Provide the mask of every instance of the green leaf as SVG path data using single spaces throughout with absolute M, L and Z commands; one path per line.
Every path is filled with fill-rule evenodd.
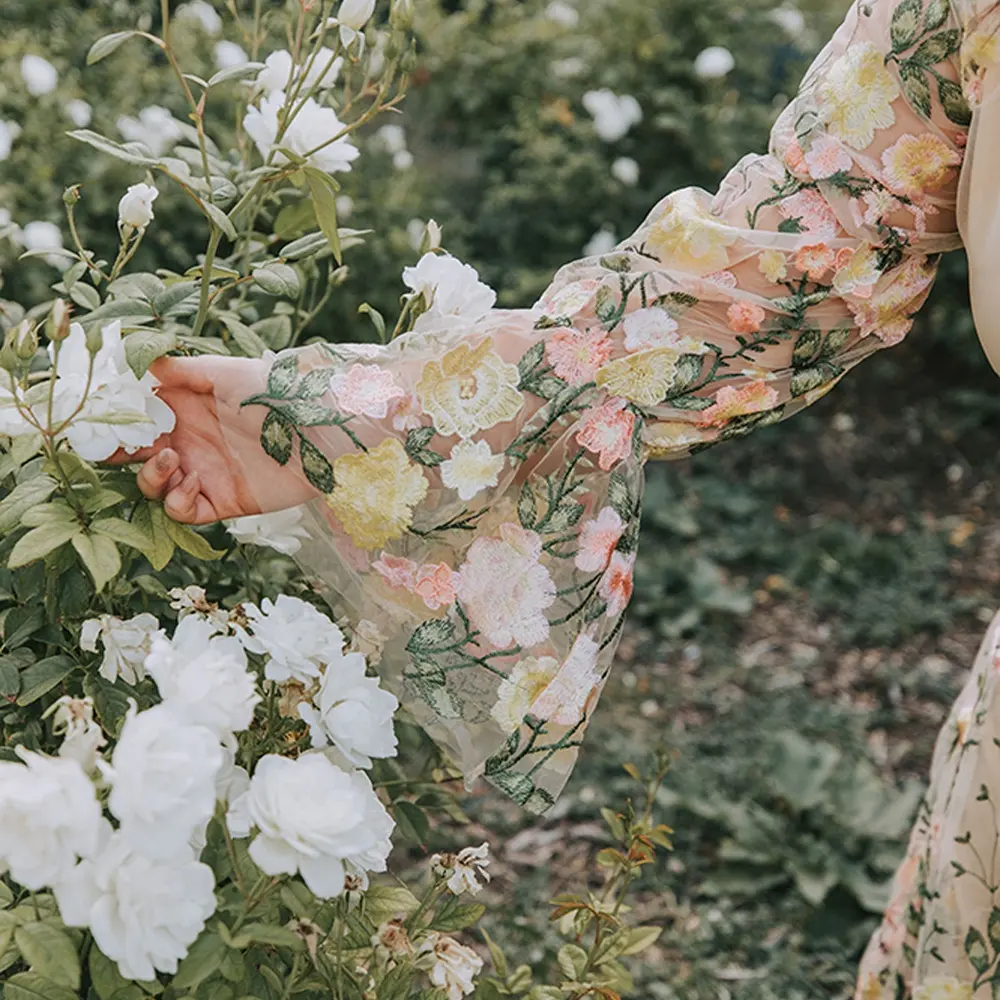
M 16 664 L 12 656 L 2 656 L 0 660 L 0 698 L 10 700 L 15 699 L 21 688 L 21 679 Z
M 587 952 L 579 946 L 574 944 L 566 944 L 560 948 L 557 957 L 559 967 L 568 980 L 578 980 L 587 964 Z
M 157 316 L 164 316 L 181 303 L 197 294 L 200 282 L 194 281 L 181 281 L 174 282 L 153 297 L 152 304 Z
M 979 973 L 983 973 L 988 967 L 990 963 L 989 953 L 985 939 L 980 931 L 975 926 L 970 926 L 964 941 L 964 950 L 972 966 Z
M 94 580 L 95 589 L 99 592 L 121 571 L 121 559 L 115 542 L 108 536 L 81 532 L 73 535 L 71 540 L 74 548 Z
M 822 338 L 821 332 L 817 329 L 811 328 L 803 331 L 797 339 L 792 352 L 792 365 L 797 368 L 807 364 L 814 357 L 820 346 Z
M 959 49 L 960 33 L 957 29 L 949 29 L 933 35 L 922 43 L 910 59 L 920 65 L 929 68 L 934 67 L 945 60 Z
M 24 706 L 31 704 L 58 686 L 75 669 L 75 663 L 66 655 L 58 654 L 39 661 L 26 668 L 21 674 L 21 692 L 17 699 L 17 705 Z
M 100 294 L 91 286 L 81 281 L 75 284 L 70 291 L 70 298 L 78 305 L 89 312 L 98 309 L 101 304 Z
M 3 620 L 3 642 L 8 651 L 15 650 L 24 643 L 45 624 L 45 615 L 41 607 L 26 606 L 12 608 Z M 21 669 L 34 659 L 34 653 L 25 650 L 18 653 L 17 657 L 31 657 L 25 662 L 20 662 L 16 665 Z
M 19 483 L 0 503 L 0 535 L 6 535 L 17 527 L 24 512 L 48 500 L 57 485 L 54 479 L 45 475 L 38 475 Z
M 802 368 L 795 372 L 790 382 L 789 389 L 793 397 L 800 396 L 817 388 L 830 380 L 829 372 L 826 365 L 822 363 L 815 366 Z
M 424 622 L 415 628 L 409 639 L 406 647 L 407 651 L 414 654 L 423 655 L 434 653 L 451 644 L 454 638 L 454 625 L 448 618 L 436 618 Z
M 292 394 L 299 381 L 297 356 L 292 353 L 276 359 L 269 372 L 267 393 L 272 399 L 286 399 Z
M 960 86 L 947 78 L 941 77 L 938 81 L 938 93 L 943 110 L 950 121 L 961 127 L 968 127 L 972 119 L 972 113 Z
M 91 531 L 143 552 L 149 547 L 150 537 L 137 526 L 120 518 L 110 517 L 94 521 L 91 525 Z
M 537 504 L 535 496 L 529 485 L 525 484 L 522 488 L 519 495 L 517 507 L 518 517 L 521 524 L 525 529 L 532 530 L 537 521 Z
M 79 319 L 80 324 L 87 330 L 96 324 L 119 320 L 124 328 L 133 327 L 155 318 L 151 304 L 139 298 L 126 298 L 106 302 Z
M 374 327 L 379 340 L 384 343 L 386 339 L 386 324 L 384 318 L 380 312 L 366 302 L 359 305 L 357 312 L 368 316 Z
M 76 991 L 33 972 L 25 972 L 13 975 L 3 983 L 3 1000 L 78 1000 Z
M 654 926 L 641 926 L 630 929 L 627 934 L 626 943 L 620 954 L 625 955 L 632 955 L 641 953 L 653 945 L 662 933 L 663 928 Z
M 608 503 L 625 523 L 630 522 L 635 512 L 635 501 L 627 479 L 619 473 L 615 472 L 610 475 L 608 486 Z
M 126 979 L 119 972 L 116 963 L 103 954 L 97 946 L 92 944 L 88 954 L 88 969 L 93 990 L 97 993 L 99 1000 L 141 1000 L 148 995 L 157 993 L 162 988 L 158 982 L 144 982 L 142 988 L 134 982 Z
M 178 347 L 175 333 L 162 330 L 142 329 L 129 334 L 122 339 L 127 361 L 135 376 L 141 379 L 153 362 Z
M 116 739 L 129 711 L 129 697 L 134 693 L 132 688 L 120 679 L 113 683 L 108 681 L 95 672 L 89 672 L 84 676 L 83 686 L 85 694 L 93 699 L 98 718 L 104 729 Z
M 319 225 L 329 244 L 338 265 L 343 264 L 341 244 L 338 231 L 336 201 L 337 185 L 329 176 L 316 168 L 304 167 L 303 172 L 306 178 L 314 211 Z
M 926 8 L 924 16 L 924 32 L 930 32 L 935 31 L 943 25 L 948 16 L 950 9 L 949 0 L 930 0 Z
M 89 129 L 70 130 L 66 133 L 69 137 L 86 144 L 102 152 L 129 163 L 146 166 L 151 166 L 159 163 L 156 158 L 136 152 Z
M 925 117 L 930 117 L 932 110 L 932 105 L 930 87 L 924 70 L 910 61 L 904 60 L 899 63 L 899 73 L 904 92 L 907 98 L 916 111 Z
M 20 538 L 11 551 L 8 558 L 8 567 L 12 569 L 27 565 L 42 558 L 82 533 L 82 529 L 79 524 L 58 523 L 32 529 Z
M 255 358 L 261 357 L 268 348 L 258 334 L 235 315 L 227 312 L 219 314 L 219 318 L 229 331 L 233 339 L 246 356 Z
M 259 923 L 253 923 L 243 926 L 233 940 L 234 946 L 241 949 L 253 942 L 298 950 L 302 948 L 304 943 L 301 938 L 291 930 L 285 927 Z
M 545 516 L 543 530 L 548 533 L 559 534 L 565 533 L 570 528 L 577 524 L 585 511 L 585 507 L 580 503 L 573 501 L 565 501 Z
M 446 932 L 456 932 L 467 928 L 477 923 L 486 912 L 486 906 L 477 903 L 467 904 L 459 902 L 458 897 L 449 897 L 441 904 L 432 919 L 431 927 L 435 930 Z
M 407 917 L 418 908 L 419 902 L 412 892 L 404 886 L 374 884 L 364 895 L 364 913 L 376 926 L 395 917 Z
M 331 374 L 335 370 L 331 367 L 322 367 L 313 369 L 304 375 L 297 386 L 294 395 L 294 399 L 311 399 L 325 395 L 329 391 Z
M 282 411 L 297 427 L 304 427 L 330 425 L 336 421 L 338 413 L 314 399 L 297 399 L 282 407 Z
M 919 35 L 922 10 L 922 0 L 904 0 L 893 11 L 890 28 L 890 35 L 893 53 L 899 53 L 913 44 Z
M 85 64 L 92 65 L 102 60 L 115 51 L 128 40 L 142 35 L 142 32 L 134 30 L 127 30 L 108 34 L 95 41 L 88 51 Z
M 518 804 L 523 805 L 528 801 L 535 789 L 533 780 L 527 774 L 511 771 L 500 771 L 489 776 L 489 780 Z
M 300 289 L 300 284 L 297 272 L 290 265 L 274 262 L 255 267 L 252 271 L 253 283 L 268 295 L 277 296 L 293 299 L 299 295 Z
M 81 976 L 80 960 L 74 942 L 65 931 L 48 923 L 34 922 L 18 927 L 15 931 L 15 941 L 23 957 L 32 970 L 45 976 L 53 982 L 75 990 L 79 989 Z
M 270 457 L 283 466 L 287 464 L 291 456 L 294 439 L 294 428 L 290 421 L 282 413 L 275 409 L 271 409 L 263 423 L 260 435 L 260 442 L 263 449 Z
M 698 381 L 701 376 L 703 364 L 703 356 L 696 354 L 684 354 L 679 358 L 675 368 L 673 390 L 685 390 Z
M 375 994 L 380 1000 L 408 1000 L 412 994 L 412 987 L 415 971 L 410 965 L 397 965 L 386 973 L 378 983 Z
M 310 257 L 330 246 L 326 237 L 322 232 L 314 232 L 305 235 L 285 245 L 279 252 L 280 257 L 287 260 L 297 260 Z
M 332 465 L 319 449 L 305 438 L 300 438 L 300 458 L 304 474 L 311 485 L 323 494 L 328 494 L 332 492 L 334 487 L 334 474 Z
M 146 503 L 135 510 L 131 524 L 147 538 L 146 546 L 143 551 L 154 570 L 161 571 L 170 561 L 176 547 L 167 530 L 168 519 L 160 503 Z
M 202 200 L 199 203 L 203 211 L 213 224 L 217 228 L 232 242 L 237 241 L 237 232 L 232 222 L 227 214 L 219 208 L 209 202 Z
M 214 549 L 205 538 L 193 529 L 166 517 L 165 524 L 167 533 L 176 546 L 196 558 L 205 561 L 214 561 L 225 555 L 226 551 Z
M 426 843 L 429 833 L 429 821 L 424 810 L 413 803 L 404 800 L 400 800 L 392 804 L 390 811 L 396 821 L 399 833 L 405 839 L 420 844 Z
M 988 932 L 989 938 L 994 950 L 1000 950 L 1000 908 L 994 906 L 991 911 L 988 921 Z
M 205 930 L 194 943 L 186 956 L 181 962 L 176 973 L 171 981 L 171 985 L 177 990 L 192 990 L 218 970 L 226 949 L 217 932 Z
M 243 79 L 249 75 L 254 73 L 262 68 L 264 64 L 257 62 L 247 62 L 237 66 L 232 66 L 218 71 L 209 78 L 207 82 L 207 89 L 229 81 Z

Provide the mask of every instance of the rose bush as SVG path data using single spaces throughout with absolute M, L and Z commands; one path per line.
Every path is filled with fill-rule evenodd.
M 626 892 L 670 834 L 651 814 L 663 762 L 642 782 L 641 807 L 607 814 L 606 846 L 595 858 L 601 876 L 587 891 L 558 899 L 552 916 L 566 941 L 552 975 L 510 962 L 478 926 L 486 908 L 461 897 L 478 894 L 489 876 L 489 845 L 434 853 L 410 887 L 387 875 L 393 851 L 418 853 L 465 819 L 455 797 L 455 772 L 410 722 L 378 680 L 379 632 L 369 621 L 352 631 L 321 609 L 313 582 L 296 575 L 286 557 L 302 543 L 296 511 L 242 519 L 201 532 L 176 523 L 137 490 L 133 471 L 100 465 L 117 453 L 134 454 L 175 424 L 148 366 L 166 353 L 260 355 L 304 340 L 370 232 L 340 225 L 339 176 L 363 170 L 362 130 L 401 105 L 413 67 L 410 1 L 296 2 L 269 12 L 195 0 L 91 41 L 86 61 L 99 72 L 144 45 L 169 69 L 173 88 L 134 114 L 63 108 L 80 156 L 79 180 L 62 192 L 63 221 L 35 220 L 4 231 L 10 253 L 35 276 L 0 304 L 0 559 L 0 967 L 6 1000 L 66 1000 L 358 998 L 614 998 L 631 986 L 625 959 L 651 946 L 660 931 L 631 923 Z M 433 318 L 480 316 L 496 299 L 474 268 L 441 251 L 442 231 L 428 224 L 394 325 L 372 307 L 367 312 L 383 339 Z M 441 579 L 433 566 L 385 566 L 386 575 L 402 574 L 431 609 L 456 585 L 485 630 L 503 631 L 474 580 Z M 357 366 L 333 389 L 347 412 L 405 415 L 405 405 Z M 496 541 L 542 601 L 552 588 L 529 538 Z M 18 70 L 31 98 L 61 100 L 59 71 L 34 54 Z M 443 473 L 462 488 L 497 477 L 496 455 L 457 454 Z M 87 179 L 107 160 L 123 172 L 118 194 L 92 210 Z M 200 226 L 204 240 L 198 254 L 164 253 L 157 236 Z M 203 76 L 187 63 L 191 33 L 210 45 L 220 68 Z M 576 691 L 594 656 L 584 643 L 563 668 L 566 690 Z M 393 476 L 394 455 L 373 450 L 352 474 Z M 378 532 L 389 511 L 352 511 L 357 531 Z M 474 412 L 450 413 L 442 395 L 441 420 L 475 420 Z M 580 713 L 572 698 L 552 711 Z M 399 505 L 419 501 L 400 487 Z M 496 365 L 483 377 L 509 379 Z

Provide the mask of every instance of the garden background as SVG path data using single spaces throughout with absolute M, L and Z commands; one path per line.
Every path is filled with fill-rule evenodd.
M 495 855 L 487 929 L 541 967 L 559 946 L 541 902 L 581 879 L 602 839 L 598 807 L 617 803 L 629 788 L 621 766 L 665 745 L 676 757 L 661 794 L 662 817 L 676 830 L 674 852 L 641 883 L 642 921 L 668 928 L 637 972 L 637 995 L 657 1000 L 845 997 L 914 808 L 933 741 L 1000 595 L 1000 491 L 996 490 L 1000 391 L 977 347 L 965 296 L 964 261 L 954 254 L 918 327 L 896 350 L 882 353 L 804 415 L 686 462 L 651 469 L 633 611 L 617 665 L 571 787 L 549 818 L 533 820 L 485 789 L 464 803 L 474 828 L 438 832 L 459 845 L 489 840 Z M 342 179 L 341 224 L 375 230 L 348 258 L 349 273 L 309 332 L 340 340 L 373 339 L 361 302 L 394 312 L 401 268 L 415 261 L 423 221 L 437 219 L 449 250 L 477 267 L 504 305 L 530 305 L 556 269 L 604 231 L 625 237 L 664 193 L 689 183 L 711 187 L 744 152 L 764 149 L 770 123 L 842 13 L 842 4 L 819 0 L 777 12 L 768 0 L 565 0 L 415 0 L 418 59 L 398 131 L 368 130 L 356 168 Z M 151 0 L 4 0 L 0 36 L 0 118 L 22 128 L 0 170 L 0 204 L 15 225 L 64 220 L 63 189 L 80 182 L 86 195 L 77 212 L 85 244 L 113 254 L 115 204 L 142 170 L 104 157 L 85 157 L 68 137 L 67 101 L 84 98 L 93 108 L 93 129 L 116 136 L 116 118 L 164 100 L 166 66 L 151 47 L 130 46 L 95 67 L 84 68 L 87 47 L 99 35 L 157 16 Z M 158 218 L 139 252 L 151 261 L 184 264 L 204 245 L 200 218 L 171 190 L 157 202 Z M 17 261 L 18 247 L 2 240 L 3 298 L 27 304 L 48 298 L 54 272 L 42 260 Z M 582 95 L 603 88 L 638 99 L 643 118 L 614 142 L 600 136 Z M 28 52 L 45 56 L 59 69 L 58 87 L 42 97 L 27 94 L 19 65 Z M 194 22 L 180 26 L 188 58 L 213 72 L 218 39 Z M 720 77 L 697 58 L 713 46 L 730 51 L 735 65 Z

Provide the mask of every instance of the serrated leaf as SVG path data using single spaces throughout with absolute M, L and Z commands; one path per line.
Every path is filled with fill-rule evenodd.
M 27 565 L 44 557 L 83 532 L 79 524 L 58 523 L 32 529 L 20 538 L 9 554 L 7 565 L 12 569 Z
M 80 960 L 74 942 L 65 931 L 47 923 L 35 922 L 18 927 L 15 931 L 15 941 L 23 957 L 31 969 L 57 984 L 75 990 L 79 989 L 81 974 Z
M 13 975 L 4 982 L 3 991 L 4 1000 L 78 1000 L 76 991 L 54 982 L 46 977 L 33 972 L 25 972 Z
M 206 561 L 217 560 L 226 554 L 224 550 L 215 550 L 205 538 L 193 529 L 177 522 L 167 517 L 165 523 L 167 533 L 176 546 L 196 558 Z
M 158 161 L 153 157 L 137 152 L 109 139 L 89 129 L 79 129 L 66 132 L 69 137 L 86 144 L 102 152 L 132 164 L 148 166 L 155 165 Z
M 328 242 L 338 266 L 343 263 L 342 252 L 337 223 L 336 195 L 338 189 L 336 183 L 326 174 L 316 168 L 304 167 L 303 169 L 317 221 Z
M 456 932 L 467 928 L 477 923 L 486 912 L 486 906 L 474 903 L 470 904 L 462 903 L 455 897 L 451 897 L 441 904 L 438 910 L 433 916 L 431 925 L 434 930 L 445 932 Z
M 263 423 L 260 435 L 260 442 L 263 449 L 270 457 L 283 466 L 287 464 L 291 456 L 294 442 L 294 430 L 292 424 L 282 413 L 275 409 L 271 409 Z
M 333 468 L 330 462 L 316 446 L 303 437 L 300 441 L 300 459 L 304 474 L 311 485 L 323 494 L 328 494 L 332 492 L 334 487 L 334 477 Z
M 99 592 L 121 571 L 121 558 L 115 543 L 111 538 L 100 535 L 81 532 L 72 535 L 72 544 L 94 581 L 95 589 Z
M 21 674 L 21 692 L 17 699 L 17 705 L 24 706 L 31 704 L 55 688 L 73 671 L 75 664 L 69 657 L 59 654 L 39 661 L 26 668 Z

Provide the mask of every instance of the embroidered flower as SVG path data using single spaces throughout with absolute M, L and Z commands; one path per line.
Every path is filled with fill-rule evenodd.
M 876 286 L 870 299 L 856 304 L 848 301 L 848 305 L 855 317 L 862 337 L 873 334 L 889 347 L 898 344 L 912 328 L 914 316 L 929 291 L 934 278 L 935 269 L 927 263 L 926 258 L 911 258 L 895 271 L 887 273 L 882 281 Z
M 803 233 L 813 238 L 810 242 L 825 242 L 836 238 L 838 230 L 838 221 L 827 199 L 815 189 L 806 188 L 782 200 L 779 206 L 780 213 L 789 220 L 797 220 Z
M 874 227 L 883 224 L 883 220 L 904 207 L 902 203 L 885 188 L 879 187 L 865 192 L 860 199 L 851 200 L 851 209 L 856 223 Z
M 826 179 L 838 173 L 849 172 L 854 162 L 842 145 L 830 136 L 821 134 L 812 143 L 808 151 L 804 154 L 804 159 L 811 177 L 815 179 Z
M 715 395 L 716 402 L 699 414 L 698 424 L 703 427 L 713 426 L 722 427 L 735 417 L 771 409 L 778 404 L 778 394 L 776 390 L 761 380 L 749 383 L 739 388 L 728 386 L 722 387 Z
M 390 587 L 397 589 L 405 589 L 411 592 L 414 588 L 418 564 L 407 558 L 394 556 L 383 552 L 378 559 L 372 564 L 372 568 L 384 578 Z
M 971 65 L 980 68 L 991 66 L 1000 62 L 1000 33 L 990 29 L 971 32 L 964 40 L 962 48 L 964 60 Z
M 520 412 L 524 398 L 518 389 L 519 373 L 517 366 L 507 362 L 494 350 L 492 338 L 486 338 L 474 348 L 464 341 L 438 360 L 429 361 L 424 367 L 416 390 L 425 412 L 431 416 L 439 433 L 466 438 L 504 421 L 513 420 Z
M 635 415 L 626 408 L 626 401 L 622 399 L 612 399 L 589 411 L 582 421 L 576 436 L 577 443 L 599 456 L 598 464 L 602 470 L 608 471 L 628 455 L 635 423 Z
M 662 213 L 653 223 L 647 238 L 647 248 L 672 270 L 704 275 L 725 268 L 728 263 L 728 247 L 739 237 L 737 232 L 705 209 L 687 189 L 670 196 Z
M 530 647 L 547 640 L 550 628 L 545 611 L 556 599 L 556 586 L 547 568 L 541 564 L 542 542 L 538 534 L 511 523 L 500 525 L 497 536 L 476 538 L 467 552 L 466 560 L 457 572 L 456 592 L 471 623 L 495 648 L 504 648 L 513 644 Z
M 780 283 L 787 275 L 787 269 L 785 255 L 780 251 L 771 249 L 763 251 L 758 258 L 758 268 L 761 274 L 771 283 Z
M 385 438 L 378 446 L 362 454 L 345 454 L 336 459 L 334 466 L 335 488 L 328 498 L 329 505 L 354 544 L 363 549 L 379 548 L 403 534 L 412 524 L 414 507 L 427 495 L 428 483 L 421 468 L 410 461 L 397 438 Z
M 704 434 L 691 424 L 679 421 L 656 421 L 647 425 L 643 430 L 642 439 L 647 451 L 647 457 L 651 459 L 668 459 L 680 456 L 687 449 L 705 440 Z
M 806 273 L 810 280 L 816 282 L 820 281 L 828 271 L 834 267 L 836 260 L 836 252 L 825 243 L 806 245 L 799 249 L 795 256 L 795 266 Z
M 452 450 L 450 457 L 440 465 L 442 483 L 447 487 L 456 490 L 461 500 L 467 501 L 472 499 L 486 488 L 496 486 L 506 461 L 504 454 L 494 454 L 486 441 L 463 440 L 457 443 Z
M 456 575 L 446 563 L 423 564 L 417 569 L 412 588 L 414 593 L 419 596 L 430 610 L 436 610 L 454 604 L 456 597 L 455 581 Z
M 789 172 L 798 177 L 804 177 L 808 178 L 810 176 L 803 149 L 799 141 L 795 139 L 791 139 L 788 143 L 784 151 L 782 159 Z
M 752 334 L 759 330 L 766 317 L 766 312 L 759 304 L 742 300 L 732 303 L 727 310 L 727 318 L 730 329 L 737 333 L 744 334 Z
M 928 132 L 920 135 L 905 134 L 881 154 L 885 180 L 889 187 L 896 193 L 917 199 L 926 193 L 940 189 L 952 178 L 952 169 L 962 162 L 961 155 L 938 137 Z
M 900 88 L 893 73 L 886 65 L 884 53 L 870 41 L 854 41 L 829 70 L 818 89 L 818 96 L 830 134 L 855 149 L 863 150 L 873 142 L 876 132 L 890 128 L 896 121 L 893 103 L 900 95 Z
M 614 396 L 624 397 L 641 406 L 653 406 L 661 402 L 674 383 L 677 363 L 680 355 L 675 350 L 668 348 L 654 348 L 617 359 L 606 364 L 597 372 L 595 380 L 598 385 Z
M 616 550 L 612 555 L 609 565 L 598 587 L 598 593 L 607 603 L 607 615 L 612 618 L 622 613 L 630 601 L 633 590 L 633 570 L 636 557 L 634 552 L 626 555 Z
M 614 508 L 606 506 L 599 512 L 597 517 L 583 523 L 578 538 L 578 550 L 573 564 L 580 570 L 586 572 L 599 572 L 605 570 L 611 558 L 612 553 L 624 531 L 625 525 L 620 516 Z
M 843 297 L 869 298 L 876 282 L 879 278 L 881 273 L 875 248 L 863 243 L 857 250 L 845 249 L 837 255 L 835 272 L 832 284 L 835 291 Z
M 556 675 L 531 705 L 530 714 L 559 725 L 572 726 L 580 722 L 590 698 L 600 681 L 600 676 L 597 670 L 597 659 L 600 648 L 597 642 L 582 633 L 576 639 L 566 659 L 560 667 Z
M 626 351 L 632 352 L 660 346 L 678 346 L 669 339 L 678 331 L 678 323 L 665 309 L 655 306 L 636 310 L 627 315 L 623 321 L 624 345 Z M 694 341 L 690 338 L 673 338 L 673 340 L 681 339 Z
M 394 399 L 389 403 L 388 412 L 392 419 L 392 425 L 395 430 L 404 432 L 419 428 L 422 424 L 421 416 L 423 412 L 418 398 L 414 392 L 409 391 Z
M 574 328 L 561 328 L 555 331 L 546 342 L 545 353 L 557 376 L 572 384 L 591 381 L 600 366 L 610 359 L 613 349 L 613 342 L 600 327 L 580 331 Z
M 913 1000 L 973 1000 L 974 993 L 972 984 L 968 982 L 962 983 L 957 979 L 951 976 L 933 976 L 928 978 L 914 990 Z
M 491 711 L 491 715 L 504 731 L 508 733 L 518 728 L 536 700 L 555 677 L 559 667 L 559 661 L 549 656 L 537 657 L 527 657 L 519 661 L 510 673 L 499 685 L 497 691 L 497 701 Z
M 551 294 L 547 293 L 536 305 L 536 308 L 551 316 L 568 317 L 573 317 L 593 301 L 597 289 L 602 283 L 600 279 L 584 279 L 579 281 L 568 284 Z
M 376 365 L 353 364 L 346 372 L 339 372 L 331 377 L 330 384 L 340 409 L 347 413 L 381 419 L 386 418 L 390 402 L 405 395 L 404 390 L 396 384 L 392 374 Z

